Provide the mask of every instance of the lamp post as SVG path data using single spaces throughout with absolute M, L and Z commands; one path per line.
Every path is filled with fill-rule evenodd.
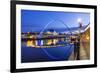
M 78 37 L 77 50 L 77 60 L 80 60 L 80 48 L 81 38 L 81 34 L 82 22 L 80 17 L 77 21 L 79 25 L 79 30 Z

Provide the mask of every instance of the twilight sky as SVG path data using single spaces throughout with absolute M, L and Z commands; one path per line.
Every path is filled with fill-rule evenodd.
M 24 32 L 29 32 L 34 31 L 35 32 L 51 28 L 59 28 L 57 29 L 63 28 L 67 28 L 66 25 L 70 28 L 73 27 L 78 27 L 79 25 L 77 21 L 79 18 L 80 18 L 83 24 L 84 25 L 88 25 L 88 24 L 90 21 L 90 14 L 89 13 L 85 13 L 73 12 L 62 12 L 50 11 L 46 11 L 32 10 L 21 10 L 21 31 Z

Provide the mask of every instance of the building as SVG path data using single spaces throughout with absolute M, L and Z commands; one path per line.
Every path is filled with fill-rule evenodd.
M 69 43 L 74 44 L 74 42 L 76 42 L 77 37 L 79 33 L 79 27 L 76 28 L 76 26 L 73 31 L 73 28 L 70 28 L 70 29 L 73 34 L 73 35 L 69 33 L 61 33 L 54 31 L 56 30 L 51 30 L 51 29 L 44 32 L 43 32 L 41 36 L 40 37 L 40 33 L 35 33 L 37 32 L 32 33 L 28 33 L 30 32 L 24 34 L 24 32 L 22 36 L 22 41 L 27 41 L 26 45 L 29 47 L 44 47 L 42 46 L 46 47 L 44 46 L 48 47 L 46 46 L 50 47 L 51 45 L 51 47 L 56 46 L 63 46 L 67 44 L 67 43 L 71 44 Z M 88 26 L 82 27 L 82 29 L 80 33 L 81 33 L 81 38 L 82 42 L 89 42 L 90 35 L 90 31 L 89 24 Z M 67 30 L 66 32 L 68 32 Z M 82 40 L 83 39 L 85 40 Z

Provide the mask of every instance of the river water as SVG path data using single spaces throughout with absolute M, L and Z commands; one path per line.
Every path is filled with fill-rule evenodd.
M 24 45 L 21 46 L 21 61 L 22 63 L 35 62 L 39 62 L 52 61 L 62 61 L 66 60 L 66 62 L 73 51 L 74 50 L 74 46 L 72 43 L 71 45 L 61 46 L 54 47 L 44 48 L 40 48 L 28 47 Z

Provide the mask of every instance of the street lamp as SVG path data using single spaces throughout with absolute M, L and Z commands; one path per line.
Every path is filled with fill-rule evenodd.
M 77 21 L 79 23 L 83 20 L 80 18 L 78 18 Z
M 79 28 L 83 27 L 82 26 L 82 19 L 80 18 L 78 18 L 77 21 L 79 25 Z
M 78 18 L 77 21 L 79 25 L 79 32 L 78 37 L 77 50 L 77 60 L 80 60 L 80 48 L 81 38 L 81 34 L 82 22 L 81 18 Z

